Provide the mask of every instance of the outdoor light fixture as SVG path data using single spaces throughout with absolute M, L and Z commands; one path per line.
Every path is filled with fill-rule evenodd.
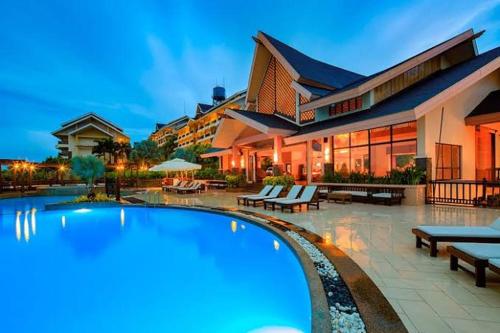
M 278 157 L 278 153 L 276 152 L 274 152 L 273 156 L 273 160 L 275 164 L 277 164 L 279 160 Z
M 123 171 L 124 169 L 124 165 L 122 164 L 118 164 L 120 165 L 117 165 L 116 169 L 119 171 Z
M 235 159 L 231 160 L 231 164 L 233 168 L 235 168 L 235 164 L 236 165 L 234 160 Z
M 64 165 L 60 165 L 59 167 L 59 171 L 62 172 L 66 171 L 65 170 L 65 166 Z
M 330 162 L 330 150 L 327 146 L 327 149 L 326 147 L 324 153 L 325 155 L 325 162 L 328 163 Z
M 245 167 L 245 163 L 243 155 L 240 159 L 240 167 L 243 168 Z

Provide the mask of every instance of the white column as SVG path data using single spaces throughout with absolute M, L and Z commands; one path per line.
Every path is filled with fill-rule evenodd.
M 307 178 L 307 182 L 309 185 L 312 181 L 312 157 L 313 153 L 312 144 L 312 140 L 308 140 L 306 144 L 306 162 Z

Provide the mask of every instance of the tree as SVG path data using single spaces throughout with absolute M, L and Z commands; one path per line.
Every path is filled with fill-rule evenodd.
M 161 148 L 163 155 L 164 159 L 167 160 L 171 157 L 177 147 L 177 143 L 175 142 L 177 138 L 175 135 L 171 135 L 167 137 L 165 142 L 163 146 Z
M 130 154 L 130 159 L 134 162 L 141 165 L 145 164 L 149 166 L 149 165 L 157 163 L 162 160 L 162 152 L 154 141 L 150 140 L 144 140 L 142 141 L 133 143 L 135 144 Z
M 77 156 L 71 159 L 72 169 L 72 173 L 77 176 L 86 181 L 89 194 L 93 193 L 93 189 L 95 181 L 100 177 L 104 176 L 105 167 L 103 162 L 98 158 L 92 155 L 87 156 Z
M 172 158 L 180 158 L 193 163 L 201 164 L 205 167 L 212 167 L 217 168 L 217 158 L 202 158 L 201 155 L 207 152 L 210 147 L 210 144 L 194 144 L 185 148 L 180 148 L 176 150 L 172 156 Z
M 92 154 L 96 155 L 103 158 L 107 163 L 111 164 L 115 151 L 115 143 L 113 139 L 111 138 L 105 138 L 107 139 L 94 140 L 98 143 L 92 149 Z

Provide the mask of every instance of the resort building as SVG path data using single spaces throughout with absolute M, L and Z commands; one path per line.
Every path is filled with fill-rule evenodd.
M 199 103 L 196 108 L 196 112 L 195 117 L 189 120 L 186 125 L 177 130 L 177 144 L 178 148 L 185 148 L 194 144 L 211 144 L 216 130 L 219 125 L 225 110 L 237 110 L 245 107 L 245 101 L 246 91 L 240 91 L 227 98 L 225 96 L 225 89 L 222 87 L 215 87 L 213 90 L 213 101 L 212 105 Z
M 59 139 L 56 147 L 59 151 L 59 156 L 64 157 L 69 159 L 75 156 L 84 156 L 92 154 L 92 148 L 97 145 L 97 141 L 107 139 L 112 139 L 116 142 L 120 142 L 125 143 L 130 141 L 129 136 L 124 133 L 123 129 L 94 113 L 87 113 L 75 119 L 62 123 L 61 128 L 51 133 Z
M 483 34 L 468 30 L 378 73 L 366 76 L 315 60 L 262 32 L 255 37 L 255 48 L 246 97 L 246 109 L 230 109 L 221 104 L 217 109 L 222 118 L 212 141 L 212 147 L 217 148 L 203 157 L 220 157 L 220 169 L 245 173 L 249 181 L 258 181 L 267 174 L 270 165 L 307 182 L 320 181 L 326 169 L 343 173 L 356 172 L 384 176 L 395 169 L 404 169 L 415 164 L 426 170 L 429 178 L 441 180 L 462 179 L 469 180 L 494 179 L 500 164 L 500 144 L 499 140 L 500 120 L 500 47 L 480 54 L 475 41 Z
M 170 122 L 166 124 L 157 123 L 155 127 L 155 131 L 150 135 L 149 139 L 155 142 L 160 147 L 164 145 L 168 138 L 168 137 L 177 135 L 178 130 L 186 126 L 190 119 L 188 116 L 184 116 Z

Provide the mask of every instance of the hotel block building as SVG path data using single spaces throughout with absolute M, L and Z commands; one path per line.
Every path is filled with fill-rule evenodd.
M 70 159 L 76 156 L 86 156 L 92 154 L 92 150 L 99 140 L 112 139 L 116 142 L 125 143 L 130 141 L 129 136 L 124 133 L 123 129 L 100 116 L 94 113 L 87 113 L 75 119 L 62 123 L 60 128 L 51 134 L 59 139 L 56 147 L 59 151 L 59 156 Z
M 416 164 L 425 169 L 429 178 L 441 180 L 464 179 L 468 180 L 495 179 L 500 163 L 499 133 L 500 127 L 500 46 L 480 54 L 475 41 L 483 34 L 468 30 L 382 71 L 366 76 L 313 59 L 263 32 L 257 33 L 244 109 L 217 108 L 219 125 L 212 138 L 213 150 L 203 157 L 219 157 L 221 169 L 244 172 L 249 181 L 257 181 L 266 175 L 264 165 L 271 161 L 275 166 L 299 179 L 309 182 L 320 180 L 326 169 L 344 172 L 370 173 L 376 176 L 385 176 L 393 169 L 402 169 Z

